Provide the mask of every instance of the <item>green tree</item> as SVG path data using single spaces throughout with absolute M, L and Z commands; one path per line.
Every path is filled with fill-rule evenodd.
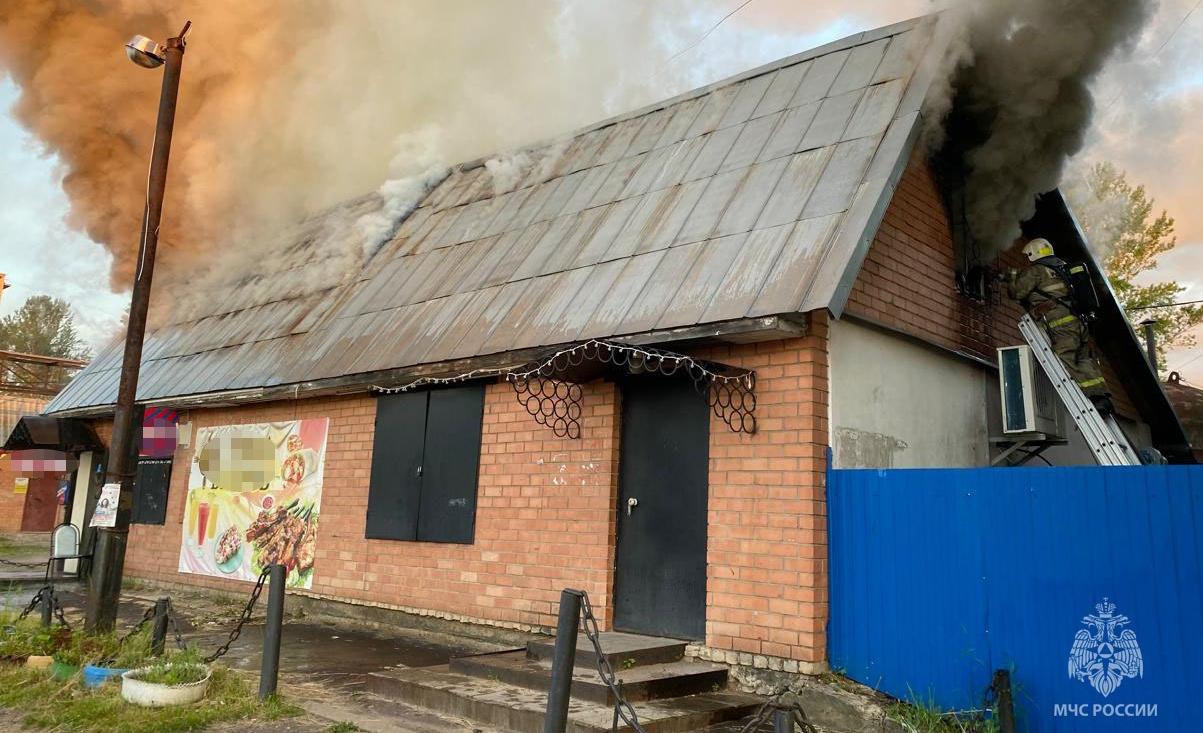
M 15 312 L 0 320 L 0 349 L 38 355 L 75 359 L 87 359 L 90 355 L 74 325 L 70 305 L 64 300 L 43 295 L 29 297 Z
M 1154 200 L 1150 198 L 1144 186 L 1130 183 L 1125 173 L 1110 162 L 1101 162 L 1094 165 L 1066 189 L 1066 194 L 1128 317 L 1135 324 L 1151 319 L 1157 322 L 1155 329 L 1158 341 L 1159 363 L 1165 364 L 1165 352 L 1169 349 L 1189 348 L 1197 344 L 1192 330 L 1203 323 L 1203 306 L 1172 306 L 1187 289 L 1177 282 L 1158 280 L 1151 275 L 1158 265 L 1158 258 L 1176 247 L 1175 220 L 1164 211 L 1154 214 Z

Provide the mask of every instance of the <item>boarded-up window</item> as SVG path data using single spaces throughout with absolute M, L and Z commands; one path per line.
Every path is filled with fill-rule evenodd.
M 168 493 L 172 468 L 172 458 L 157 458 L 139 457 L 134 482 L 131 523 L 161 525 L 165 523 Z
M 484 400 L 484 385 L 470 385 L 454 388 L 380 396 L 378 401 L 366 529 L 366 538 L 471 544 L 473 539 Z

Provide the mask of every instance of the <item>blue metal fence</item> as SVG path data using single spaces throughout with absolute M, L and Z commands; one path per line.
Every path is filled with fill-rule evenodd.
M 1021 731 L 1203 731 L 1203 537 L 1203 467 L 1172 467 L 888 470 L 831 470 L 828 483 L 831 580 L 830 660 L 834 669 L 894 696 L 954 709 L 979 707 L 994 668 L 1011 668 Z

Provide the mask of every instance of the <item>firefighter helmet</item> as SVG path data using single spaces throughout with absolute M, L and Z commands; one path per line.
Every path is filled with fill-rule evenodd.
M 1047 239 L 1041 238 L 1037 238 L 1032 240 L 1024 246 L 1022 252 L 1031 262 L 1035 262 L 1043 258 L 1054 256 L 1054 251 L 1051 244 Z

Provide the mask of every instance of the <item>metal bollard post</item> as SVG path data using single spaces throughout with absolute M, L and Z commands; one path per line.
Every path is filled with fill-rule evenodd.
M 40 607 L 41 621 L 41 625 L 47 627 L 51 625 L 54 600 L 54 590 L 52 586 L 47 586 L 43 591 Z
M 152 656 L 161 656 L 164 650 L 169 618 L 169 599 L 165 597 L 157 600 L 155 604 L 154 621 L 152 632 L 151 649 Z
M 1012 689 L 1009 671 L 1004 669 L 995 670 L 992 684 L 997 706 L 997 716 L 1001 733 L 1016 733 L 1013 703 Z
M 543 733 L 564 733 L 566 727 L 581 612 L 582 598 L 581 590 L 563 589 L 561 596 L 553 656 L 551 681 L 545 715 Z
M 285 588 L 286 568 L 283 564 L 275 564 L 270 567 L 268 600 L 259 690 L 259 698 L 262 700 L 276 693 L 278 677 Z
M 775 709 L 773 719 L 774 733 L 794 733 L 795 729 L 792 711 L 783 709 Z

